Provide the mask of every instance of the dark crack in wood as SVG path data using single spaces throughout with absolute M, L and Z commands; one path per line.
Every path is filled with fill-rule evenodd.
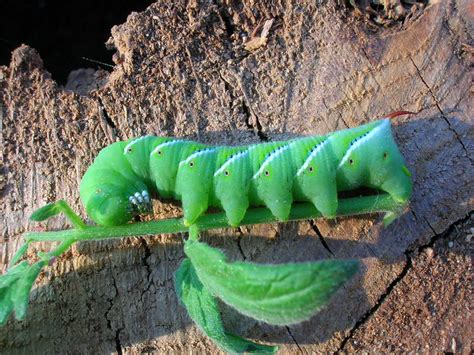
M 147 272 L 147 281 L 148 283 L 146 287 L 142 292 L 142 296 L 150 289 L 152 284 L 153 284 L 152 273 L 151 267 L 149 263 L 149 259 L 151 256 L 151 251 L 144 237 L 140 237 L 138 238 L 144 250 L 144 254 L 141 259 L 142 263 L 145 268 Z
M 235 27 L 232 22 L 232 19 L 226 7 L 224 6 L 223 6 L 219 9 L 218 14 L 219 16 L 222 21 L 223 24 L 227 34 L 230 40 L 235 31 Z
M 451 123 L 446 115 L 442 109 L 439 101 L 435 94 L 422 75 L 420 70 L 411 56 L 408 57 L 414 66 L 420 79 L 424 85 L 427 89 L 443 119 L 444 119 L 448 126 L 448 129 L 452 132 L 463 148 L 465 152 L 468 159 L 472 162 L 474 161 L 469 154 L 467 149 L 464 143 L 456 130 L 452 127 Z
M 394 289 L 404 278 L 413 265 L 413 258 L 417 256 L 428 248 L 432 248 L 437 241 L 448 237 L 453 231 L 457 230 L 457 226 L 466 223 L 473 215 L 474 211 L 470 211 L 467 215 L 451 224 L 442 232 L 437 234 L 435 233 L 426 244 L 421 245 L 416 248 L 406 250 L 405 253 L 406 261 L 402 271 L 400 273 L 390 284 L 385 291 L 379 298 L 372 308 L 367 311 L 356 323 L 347 336 L 343 339 L 337 352 L 344 353 L 344 349 L 346 345 L 353 337 L 357 330 L 363 326 L 376 312 L 381 306 Z M 417 218 L 415 214 L 415 218 Z M 434 229 L 432 229 L 433 233 Z
M 285 326 L 286 329 L 289 335 L 301 353 L 303 353 L 303 350 L 298 343 L 296 339 L 293 335 L 289 326 Z
M 244 261 L 248 259 L 247 258 L 244 252 L 241 244 L 242 238 L 242 236 L 244 233 L 241 226 L 237 229 L 239 230 L 239 235 L 237 237 L 237 244 L 239 251 L 242 256 Z
M 325 240 L 325 239 L 317 226 L 314 220 L 310 220 L 310 225 L 311 227 L 318 237 L 319 240 L 325 249 L 334 257 L 335 257 L 335 255 Z
M 106 107 L 103 103 L 102 99 L 98 96 L 97 98 L 99 103 L 100 113 L 105 121 L 112 129 L 115 133 L 116 127 L 116 125 L 112 119 L 109 115 L 107 111 Z
M 106 319 L 107 323 L 107 327 L 111 332 L 113 331 L 111 318 L 109 318 L 110 311 L 112 310 L 114 303 L 114 298 L 118 297 L 119 292 L 118 289 L 115 277 L 114 277 L 112 269 L 111 268 L 111 272 L 112 284 L 114 288 L 115 292 L 115 296 L 109 299 L 108 298 L 109 306 L 105 312 L 104 317 Z M 120 339 L 120 333 L 123 328 L 119 327 L 116 328 L 114 336 L 115 346 L 118 355 L 122 355 L 123 354 L 122 347 Z M 109 259 L 110 263 L 111 263 L 110 257 Z

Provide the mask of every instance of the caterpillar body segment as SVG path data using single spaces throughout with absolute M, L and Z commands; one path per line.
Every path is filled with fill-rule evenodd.
M 209 206 L 209 199 L 213 182 L 212 178 L 214 174 L 219 147 L 210 147 L 198 151 L 192 154 L 187 158 L 179 163 L 178 171 L 176 181 L 176 192 L 182 202 L 184 218 L 184 223 L 189 226 L 193 224 L 195 220 L 207 210 Z
M 337 208 L 337 191 L 336 170 L 337 158 L 332 146 L 330 138 L 325 138 L 316 143 L 307 155 L 306 159 L 296 172 L 294 190 L 296 196 L 301 196 L 298 200 L 304 200 L 311 201 L 318 210 L 326 217 L 335 217 Z
M 384 120 L 378 126 L 354 143 L 341 161 L 338 171 L 338 178 L 341 188 L 345 188 L 350 189 L 353 181 L 358 180 L 365 186 L 382 190 L 388 193 L 396 200 L 403 203 L 407 201 L 411 197 L 412 189 L 412 185 L 411 174 L 406 167 L 402 156 L 396 148 L 396 143 L 393 138 L 391 131 L 389 120 Z M 376 151 L 369 147 L 377 147 Z
M 270 156 L 262 166 L 262 167 L 253 177 L 254 182 L 259 199 L 263 201 L 263 204 L 267 206 L 278 219 L 283 221 L 287 220 L 289 215 L 293 198 L 292 192 L 293 176 L 291 157 L 288 151 L 288 146 L 284 146 L 279 148 L 274 152 Z
M 250 191 L 251 205 L 262 205 L 267 206 L 278 219 L 283 221 L 287 220 L 293 200 L 292 195 L 292 166 L 291 155 L 289 150 L 290 143 L 281 142 L 277 143 L 269 143 L 262 145 L 257 145 L 249 149 L 251 160 L 254 155 L 253 174 L 250 186 Z
M 145 136 L 135 139 L 129 140 L 125 146 L 123 152 L 124 155 L 128 161 L 134 173 L 140 177 L 147 185 L 150 189 L 155 187 L 154 178 L 152 175 L 152 171 L 150 168 L 150 153 L 160 144 L 170 141 L 171 138 L 151 136 Z
M 253 172 L 250 162 L 250 152 L 246 149 L 238 152 L 232 155 L 224 162 L 218 165 L 219 167 L 213 175 L 213 180 L 214 186 L 213 190 L 212 205 L 223 209 L 226 213 L 230 225 L 235 227 L 239 225 L 250 205 L 249 192 L 251 179 Z
M 162 197 L 167 199 L 171 198 L 180 199 L 180 195 L 177 193 L 176 186 L 176 180 L 179 166 L 182 161 L 195 152 L 206 147 L 205 145 L 194 142 L 169 138 L 170 139 L 157 145 L 149 155 L 151 176 L 153 177 L 158 194 Z
M 147 136 L 123 142 L 117 142 L 103 149 L 85 174 L 81 183 L 81 198 L 90 217 L 98 224 L 115 225 L 126 223 L 135 215 L 151 208 L 149 197 L 153 195 L 182 202 L 185 225 L 191 225 L 210 207 L 223 208 L 231 226 L 238 226 L 250 206 L 267 206 L 280 221 L 287 221 L 293 202 L 310 201 L 326 217 L 335 217 L 339 192 L 364 186 L 385 191 L 402 204 L 407 203 L 411 195 L 412 183 L 410 174 L 392 136 L 389 119 L 385 119 L 354 128 L 336 132 L 323 136 L 304 137 L 283 142 L 273 142 L 236 147 L 210 146 L 186 140 L 162 137 Z M 386 216 L 392 220 L 396 215 Z
M 328 136 L 329 142 L 333 151 L 338 162 L 340 162 L 346 154 L 351 145 L 352 144 L 359 139 L 370 132 L 383 122 L 383 120 L 379 120 L 360 126 L 349 129 L 337 131 L 329 135 Z

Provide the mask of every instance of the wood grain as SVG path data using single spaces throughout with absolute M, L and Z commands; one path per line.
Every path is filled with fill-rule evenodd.
M 431 1 L 420 16 L 398 28 L 371 30 L 348 10 L 332 1 L 289 1 L 272 5 L 245 0 L 240 6 L 231 2 L 157 2 L 143 12 L 130 14 L 125 24 L 113 27 L 107 46 L 115 49 L 113 72 L 96 71 L 94 80 L 67 86 L 81 89 L 71 91 L 57 85 L 43 66 L 39 53 L 26 45 L 14 50 L 9 66 L 0 67 L 0 101 L 2 105 L 2 168 L 0 217 L 2 270 L 21 243 L 21 235 L 25 230 L 67 228 L 63 217 L 38 225 L 27 221 L 32 210 L 63 197 L 81 214 L 78 188 L 81 176 L 99 150 L 113 141 L 146 134 L 186 137 L 209 143 L 231 144 L 288 138 L 292 136 L 321 133 L 359 125 L 400 109 L 420 112 L 415 116 L 393 119 L 395 136 L 415 178 L 414 197 L 409 211 L 385 231 L 375 216 L 271 225 L 212 232 L 205 241 L 224 250 L 231 259 L 273 263 L 331 258 L 361 258 L 364 264 L 363 272 L 338 293 L 328 307 L 307 322 L 292 327 L 272 327 L 244 317 L 222 305 L 226 326 L 234 333 L 265 342 L 280 344 L 283 352 L 332 352 L 338 350 L 359 320 L 370 313 L 407 266 L 406 252 L 425 244 L 473 210 L 472 58 L 463 52 L 463 45 L 472 43 L 473 10 L 468 0 Z M 32 295 L 29 313 L 24 322 L 9 321 L 0 331 L 1 353 L 31 352 L 88 353 L 137 353 L 149 351 L 217 351 L 213 344 L 196 329 L 176 299 L 172 278 L 183 256 L 181 235 L 79 244 L 42 275 Z M 275 18 L 266 45 L 251 53 L 245 51 L 242 37 L 250 35 L 261 19 Z M 177 207 L 156 205 L 155 218 L 179 214 Z M 34 246 L 39 250 L 51 247 L 46 244 Z

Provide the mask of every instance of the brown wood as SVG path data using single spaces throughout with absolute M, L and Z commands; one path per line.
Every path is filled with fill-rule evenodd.
M 257 2 L 207 4 L 162 1 L 139 13 L 132 13 L 125 24 L 114 27 L 108 45 L 116 49 L 114 71 L 76 72 L 76 79 L 64 88 L 54 82 L 35 50 L 24 45 L 13 52 L 10 66 L 0 68 L 3 161 L 1 185 L 1 261 L 4 268 L 12 254 L 21 244 L 21 234 L 27 230 L 67 228 L 64 218 L 56 218 L 40 225 L 27 221 L 32 211 L 46 203 L 65 198 L 77 211 L 83 211 L 79 201 L 78 187 L 82 174 L 100 149 L 116 140 L 147 134 L 181 136 L 216 144 L 235 144 L 321 133 L 358 125 L 400 109 L 419 112 L 416 116 L 394 118 L 394 134 L 415 178 L 414 197 L 410 210 L 386 230 L 381 228 L 380 217 L 348 218 L 329 221 L 278 224 L 212 232 L 205 241 L 224 250 L 232 259 L 274 263 L 332 258 L 362 258 L 364 271 L 336 295 L 329 306 L 307 322 L 292 327 L 272 327 L 242 316 L 226 306 L 222 306 L 226 327 L 238 335 L 280 345 L 285 352 L 304 351 L 331 352 L 347 346 L 371 320 L 396 287 L 409 274 L 416 251 L 461 223 L 473 222 L 466 216 L 473 208 L 472 50 L 473 8 L 469 0 L 432 1 L 416 16 L 386 28 L 368 24 L 334 1 L 304 1 L 270 5 Z M 172 277 L 183 256 L 181 235 L 102 242 L 90 242 L 77 245 L 41 276 L 32 294 L 28 317 L 22 322 L 11 320 L 0 331 L 0 352 L 45 353 L 91 353 L 161 351 L 216 351 L 214 345 L 193 325 L 175 296 Z M 242 34 L 249 36 L 261 20 L 275 19 L 264 45 L 251 52 L 245 51 Z M 391 322 L 380 322 L 380 331 L 363 340 L 367 350 L 381 341 Z M 157 205 L 155 219 L 180 213 L 175 207 Z M 445 343 L 423 338 L 430 349 L 442 351 Z M 48 250 L 50 244 L 35 244 L 38 250 Z M 468 248 L 455 251 L 470 259 Z M 470 324 L 467 315 L 459 327 Z M 401 350 L 416 350 L 408 345 Z

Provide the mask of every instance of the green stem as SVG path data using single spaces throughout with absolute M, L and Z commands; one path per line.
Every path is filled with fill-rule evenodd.
M 145 235 L 170 234 L 182 232 L 186 232 L 190 229 L 185 226 L 181 218 L 171 218 L 162 220 L 129 224 L 118 226 L 86 226 L 81 229 L 75 229 L 47 232 L 29 232 L 24 235 L 26 242 L 39 241 L 67 241 L 67 247 L 76 241 L 109 239 Z M 341 216 L 382 212 L 399 213 L 403 207 L 386 193 L 381 195 L 341 199 L 338 204 L 337 216 Z M 232 228 L 228 225 L 225 213 L 206 214 L 197 220 L 196 225 L 199 231 L 221 228 Z M 264 208 L 249 209 L 240 225 L 249 225 L 275 222 L 279 222 L 268 209 Z M 317 218 L 322 216 L 310 203 L 294 204 L 290 214 L 289 220 L 301 220 Z
M 61 242 L 55 249 L 47 253 L 47 255 L 49 258 L 49 259 L 53 257 L 57 257 L 59 256 L 67 250 L 72 244 L 76 242 L 76 241 L 74 238 L 70 237 Z
M 70 207 L 64 200 L 61 200 L 56 203 L 58 207 L 66 216 L 71 222 L 75 228 L 79 229 L 83 229 L 87 228 L 87 226 L 82 220 Z

